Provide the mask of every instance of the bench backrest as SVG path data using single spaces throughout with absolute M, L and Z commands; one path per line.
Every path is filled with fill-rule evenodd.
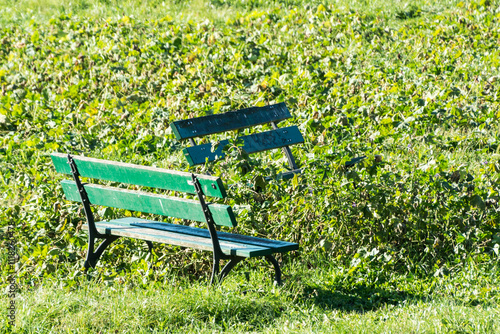
M 138 165 L 78 156 L 72 156 L 73 160 L 77 166 L 79 175 L 86 178 L 103 180 L 161 189 L 191 194 L 196 194 L 196 190 L 192 181 L 192 174 L 188 173 Z M 199 200 L 176 197 L 95 184 L 85 183 L 84 187 L 91 204 L 106 206 L 196 221 L 205 222 L 205 216 Z M 196 175 L 205 196 L 225 198 L 226 194 L 224 186 L 220 178 L 206 175 Z M 231 207 L 227 205 L 217 204 L 208 204 L 216 225 L 232 227 L 236 226 L 236 219 Z M 72 175 L 72 170 L 68 163 L 68 155 L 54 152 L 51 157 L 57 172 Z M 82 202 L 75 180 L 63 180 L 61 184 L 67 199 Z
M 189 139 L 192 146 L 184 149 L 184 154 L 190 165 L 197 165 L 223 158 L 224 154 L 223 149 L 228 144 L 228 140 L 221 141 L 213 152 L 211 143 L 198 145 L 194 142 L 194 138 L 233 130 L 237 130 L 267 123 L 271 123 L 273 130 L 248 135 L 239 137 L 243 142 L 243 149 L 248 153 L 254 153 L 277 148 L 282 148 L 288 160 L 291 169 L 297 169 L 294 158 L 288 146 L 305 142 L 297 126 L 292 126 L 284 128 L 278 128 L 276 123 L 280 121 L 292 117 L 284 102 L 278 104 L 262 107 L 253 107 L 225 113 L 172 122 L 171 127 L 177 139 L 182 140 Z

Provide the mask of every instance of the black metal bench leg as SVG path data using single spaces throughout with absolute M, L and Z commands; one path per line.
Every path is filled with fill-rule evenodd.
M 89 240 L 89 247 L 86 260 L 84 266 L 85 271 L 87 271 L 89 267 L 90 267 L 94 268 L 100 257 L 106 248 L 114 241 L 120 237 L 116 236 L 109 236 L 105 238 L 105 239 L 99 246 L 95 252 L 94 251 L 94 244 L 95 240 L 94 238 L 90 239 Z
M 151 241 L 146 240 L 145 242 L 146 242 L 150 253 L 154 252 L 153 251 L 153 245 Z
M 231 258 L 229 262 L 225 265 L 221 272 L 219 276 L 219 282 L 222 282 L 224 279 L 235 266 L 245 258 L 235 257 L 235 258 Z
M 271 255 L 266 255 L 266 259 L 273 264 L 275 271 L 275 281 L 277 285 L 281 285 L 282 284 L 281 275 L 281 270 L 279 264 L 275 258 Z
M 218 280 L 219 276 L 219 265 L 220 259 L 218 255 L 214 252 L 213 262 L 213 266 L 211 280 L 210 284 L 213 285 L 214 285 L 215 281 Z

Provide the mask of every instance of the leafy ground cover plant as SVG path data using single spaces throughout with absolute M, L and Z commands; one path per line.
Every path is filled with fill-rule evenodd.
M 305 173 L 289 182 L 263 181 L 262 175 L 277 175 L 286 163 L 280 152 L 248 158 L 234 145 L 228 159 L 199 168 L 230 180 L 233 204 L 239 206 L 240 229 L 245 233 L 299 242 L 302 250 L 291 256 L 313 268 L 323 263 L 316 258 L 329 259 L 353 277 L 366 276 L 374 280 L 389 272 L 418 277 L 460 275 L 471 262 L 494 268 L 499 256 L 499 88 L 498 84 L 500 12 L 495 1 L 420 4 L 388 10 L 333 4 L 274 3 L 266 7 L 258 2 L 211 2 L 212 13 L 232 13 L 225 18 L 166 15 L 147 19 L 147 12 L 136 17 L 110 10 L 111 18 L 83 17 L 84 11 L 54 13 L 46 20 L 7 17 L 11 5 L 2 8 L 0 36 L 0 187 L 2 232 L 14 226 L 18 256 L 17 279 L 21 286 L 36 286 L 54 278 L 69 288 L 79 286 L 86 241 L 80 206 L 65 201 L 48 155 L 53 151 L 79 153 L 89 156 L 182 170 L 190 170 L 168 125 L 171 121 L 285 100 L 307 142 L 293 151 Z M 189 277 L 206 274 L 209 263 L 206 255 L 160 245 L 153 256 L 134 240 L 124 240 L 113 245 L 93 275 L 115 282 L 142 277 L 161 280 L 175 273 Z M 142 215 L 138 213 L 96 208 L 97 215 L 104 219 L 119 215 Z M 344 161 L 366 154 L 366 161 L 350 169 L 342 168 Z M 6 276 L 2 276 L 2 285 L 7 286 Z M 2 253 L 2 266 L 8 254 Z

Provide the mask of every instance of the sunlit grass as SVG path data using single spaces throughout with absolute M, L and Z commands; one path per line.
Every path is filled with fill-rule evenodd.
M 208 19 L 218 22 L 224 22 L 228 19 L 243 15 L 252 11 L 271 10 L 276 7 L 285 8 L 316 7 L 323 5 L 340 12 L 354 11 L 393 18 L 416 9 L 420 10 L 417 15 L 441 12 L 454 7 L 460 2 L 456 0 L 442 1 L 428 1 L 420 0 L 416 1 L 386 0 L 367 1 L 337 0 L 322 1 L 286 0 L 263 1 L 259 0 L 195 0 L 191 1 L 155 0 L 137 0 L 124 2 L 115 0 L 79 0 L 68 2 L 64 2 L 53 0 L 0 0 L 0 22 L 28 22 L 32 20 L 42 22 L 56 15 L 65 14 L 71 14 L 77 17 L 90 17 L 101 18 L 129 16 L 141 20 L 150 20 L 159 19 L 168 15 L 177 19 L 202 21 Z
M 169 279 L 160 282 L 132 280 L 121 282 L 91 281 L 81 280 L 77 285 L 70 288 L 49 280 L 28 290 L 23 288 L 17 298 L 17 321 L 14 333 L 43 333 L 88 332 L 115 333 L 211 332 L 216 331 L 280 333 L 286 332 L 373 333 L 431 332 L 436 333 L 462 332 L 473 333 L 496 333 L 500 328 L 498 298 L 498 278 L 473 271 L 449 277 L 422 279 L 393 275 L 380 282 L 372 282 L 363 275 L 352 276 L 330 264 L 323 263 L 322 268 L 310 269 L 296 265 L 284 267 L 286 271 L 293 270 L 294 275 L 288 275 L 283 287 L 273 287 L 265 273 L 259 271 L 253 272 L 250 281 L 246 282 L 242 273 L 232 275 L 222 287 L 208 288 L 206 280 L 194 281 L 173 275 Z M 2 297 L 2 311 L 7 301 Z

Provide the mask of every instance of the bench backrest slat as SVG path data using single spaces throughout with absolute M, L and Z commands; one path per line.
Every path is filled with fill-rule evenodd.
M 118 162 L 85 157 L 81 156 L 71 156 L 77 165 L 80 176 L 97 179 L 130 184 L 188 193 L 192 195 L 196 193 L 192 180 L 191 173 L 182 172 Z M 227 196 L 224 186 L 220 178 L 206 175 L 197 175 L 200 184 L 205 195 L 214 197 L 223 198 Z M 51 157 L 57 171 L 66 174 L 71 174 L 71 169 L 68 163 L 67 154 L 53 153 Z
M 297 126 L 292 126 L 239 137 L 239 139 L 243 140 L 243 149 L 248 153 L 254 153 L 296 144 L 305 142 Z M 212 147 L 211 143 L 204 144 L 185 148 L 183 150 L 185 156 L 190 165 L 204 164 L 207 160 L 210 162 L 224 157 L 223 148 L 230 142 L 227 140 L 222 140 L 214 151 L 211 151 Z
M 260 107 L 253 107 L 225 113 L 201 117 L 185 120 L 176 121 L 170 124 L 177 139 L 181 140 L 186 139 L 203 136 L 211 134 L 240 129 L 262 124 L 273 122 L 277 122 L 292 117 L 284 102 L 275 105 Z
M 123 209 L 167 216 L 177 218 L 205 222 L 205 217 L 201 206 L 200 201 L 143 192 L 104 186 L 93 184 L 83 184 L 91 204 L 106 206 Z M 221 204 L 209 204 L 208 206 L 214 219 L 215 224 L 221 226 L 235 227 L 237 223 L 235 216 L 230 206 Z M 75 181 L 65 180 L 60 183 L 68 200 L 81 202 L 81 198 Z

